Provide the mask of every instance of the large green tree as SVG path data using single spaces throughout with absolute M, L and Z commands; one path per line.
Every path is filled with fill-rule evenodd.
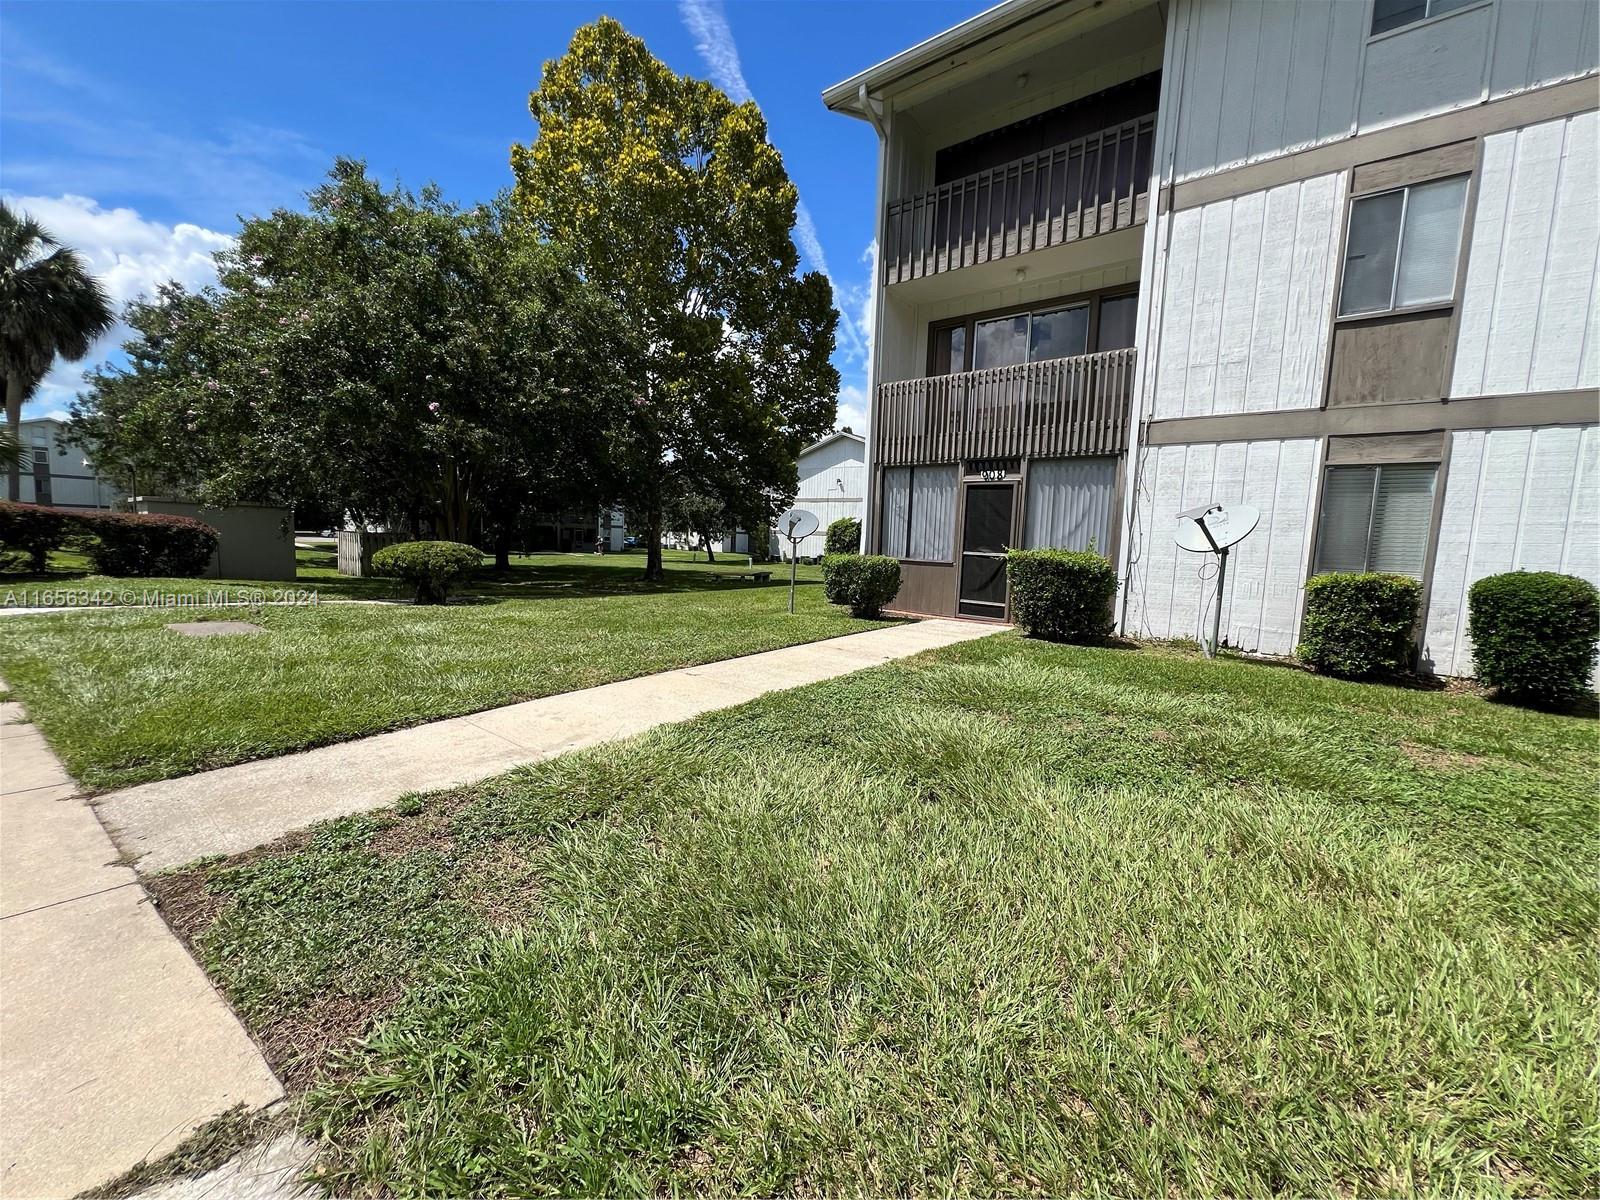
M 0 372 L 4 378 L 6 425 L 10 441 L 20 444 L 21 408 L 49 370 L 57 354 L 71 362 L 84 357 L 114 322 L 114 310 L 104 290 L 74 250 L 61 244 L 38 223 L 0 200 Z M 7 465 L 9 499 L 16 502 L 20 495 L 20 454 L 11 457 Z
M 529 108 L 540 129 L 532 145 L 512 147 L 516 205 L 545 238 L 568 249 L 585 278 L 603 288 L 638 327 L 644 348 L 611 458 L 623 501 L 647 534 L 647 577 L 660 577 L 663 517 L 674 498 L 689 494 L 793 496 L 799 450 L 833 426 L 839 377 L 830 362 L 838 316 L 825 277 L 799 273 L 793 237 L 797 195 L 755 103 L 735 104 L 713 84 L 674 73 L 612 19 L 604 18 L 577 31 L 565 55 L 546 64 Z
M 511 532 L 528 504 L 565 502 L 578 481 L 591 485 L 595 500 L 610 486 L 593 478 L 607 454 L 607 419 L 624 404 L 632 354 L 630 332 L 612 305 L 552 249 L 490 207 L 459 211 L 431 188 L 417 195 L 373 182 L 360 162 L 340 160 L 305 212 L 282 210 L 244 225 L 235 247 L 219 257 L 219 286 L 196 296 L 172 288 L 127 314 L 138 336 L 127 347 L 129 366 L 98 373 L 91 394 L 75 409 L 75 435 L 101 446 L 104 460 L 215 503 L 260 498 L 339 511 L 462 540 L 484 535 L 504 562 Z

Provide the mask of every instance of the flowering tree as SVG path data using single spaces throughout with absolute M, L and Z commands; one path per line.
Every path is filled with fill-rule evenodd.
M 830 361 L 838 317 L 827 280 L 817 273 L 797 275 L 798 257 L 792 238 L 797 197 L 755 103 L 736 105 L 712 84 L 673 73 L 613 19 L 604 18 L 577 31 L 565 56 L 547 63 L 529 106 L 540 130 L 532 145 L 512 147 L 517 207 L 547 239 L 566 248 L 584 277 L 604 290 L 636 326 L 644 346 L 609 456 L 624 502 L 647 533 L 647 577 L 660 577 L 663 516 L 674 497 L 697 493 L 741 505 L 751 496 L 793 496 L 799 450 L 834 426 L 838 376 Z

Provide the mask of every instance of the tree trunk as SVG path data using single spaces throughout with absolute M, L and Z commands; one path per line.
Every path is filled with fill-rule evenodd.
M 702 530 L 701 534 L 704 547 L 707 554 L 708 563 L 715 563 L 714 553 L 712 547 L 712 538 L 710 533 Z
M 500 572 L 509 572 L 510 568 L 509 557 L 511 538 L 511 524 L 503 523 L 496 530 L 494 537 L 494 543 L 495 571 Z
M 18 448 L 19 456 L 8 467 L 8 499 L 13 502 L 20 501 L 20 484 L 21 454 L 25 449 L 20 442 L 20 418 L 23 396 L 23 382 L 19 374 L 9 373 L 5 380 L 5 398 L 6 424 Z
M 662 530 L 663 518 L 658 505 L 647 514 L 646 545 L 646 564 L 643 577 L 645 581 L 656 582 L 664 579 L 664 573 L 662 555 Z

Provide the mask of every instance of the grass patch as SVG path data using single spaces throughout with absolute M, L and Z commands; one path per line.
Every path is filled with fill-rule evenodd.
M 1053 647 L 1002 635 L 761 701 L 461 789 L 324 825 L 283 847 L 165 877 L 163 908 L 182 912 L 199 956 L 306 1100 L 330 1184 L 339 1193 L 518 1195 L 705 1192 L 897 1194 L 1593 1194 L 1599 1181 L 1594 1077 L 1598 821 L 1594 724 L 1457 695 L 1354 684 L 1238 661 L 1209 662 L 1166 652 Z M 322 1039 L 274 1032 L 323 1017 Z
M 214 610 L 230 617 L 245 615 L 268 631 L 251 637 L 192 639 L 164 629 L 169 622 L 195 619 L 198 609 L 135 609 L 0 619 L 0 672 L 77 780 L 94 789 L 106 789 L 203 770 L 621 679 L 874 628 L 887 622 L 859 621 L 824 601 L 818 568 L 803 567 L 795 615 L 786 613 L 787 587 L 725 581 L 685 555 L 671 563 L 665 583 L 642 584 L 639 557 L 550 556 L 521 563 L 504 582 L 486 577 L 463 602 L 435 607 L 342 604 Z

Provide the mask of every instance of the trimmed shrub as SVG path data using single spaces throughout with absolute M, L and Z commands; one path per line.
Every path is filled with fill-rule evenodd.
M 198 576 L 203 574 L 220 541 L 216 529 L 195 518 L 163 514 L 139 514 L 98 511 L 74 514 L 74 521 L 92 536 L 85 548 L 97 573 L 115 576 Z
M 49 552 L 60 547 L 71 532 L 71 523 L 76 514 L 69 511 L 44 506 L 0 501 L 0 569 L 27 569 L 37 572 L 45 570 Z
M 858 554 L 835 554 L 825 556 L 823 562 L 824 594 L 829 603 L 848 605 L 853 616 L 863 618 L 873 618 L 880 615 L 883 608 L 893 600 L 900 588 L 900 565 L 897 559 L 883 556 L 866 556 Z
M 1382 573 L 1329 573 L 1314 577 L 1306 584 L 1306 613 L 1297 657 L 1320 672 L 1348 678 L 1360 678 L 1386 672 L 1404 671 L 1409 665 L 1421 591 L 1420 582 L 1408 576 Z
M 1468 595 L 1469 624 L 1476 675 L 1507 698 L 1539 704 L 1555 704 L 1571 699 L 1590 690 L 1600 632 L 1600 596 L 1593 585 L 1582 579 L 1557 573 L 1519 571 L 1490 576 L 1473 583 Z
M 475 546 L 449 541 L 413 541 L 383 547 L 372 555 L 372 568 L 375 575 L 403 580 L 416 586 L 416 604 L 444 604 L 451 588 L 471 577 L 481 566 L 483 553 Z
M 859 519 L 851 517 L 844 517 L 831 522 L 827 528 L 825 539 L 825 555 L 860 553 L 861 523 Z
M 1031 637 L 1060 642 L 1083 642 L 1104 639 L 1113 626 L 1112 606 L 1117 584 L 1114 566 L 1106 557 L 1091 550 L 1036 549 L 1007 551 L 1006 568 L 1012 594 L 1012 616 Z

